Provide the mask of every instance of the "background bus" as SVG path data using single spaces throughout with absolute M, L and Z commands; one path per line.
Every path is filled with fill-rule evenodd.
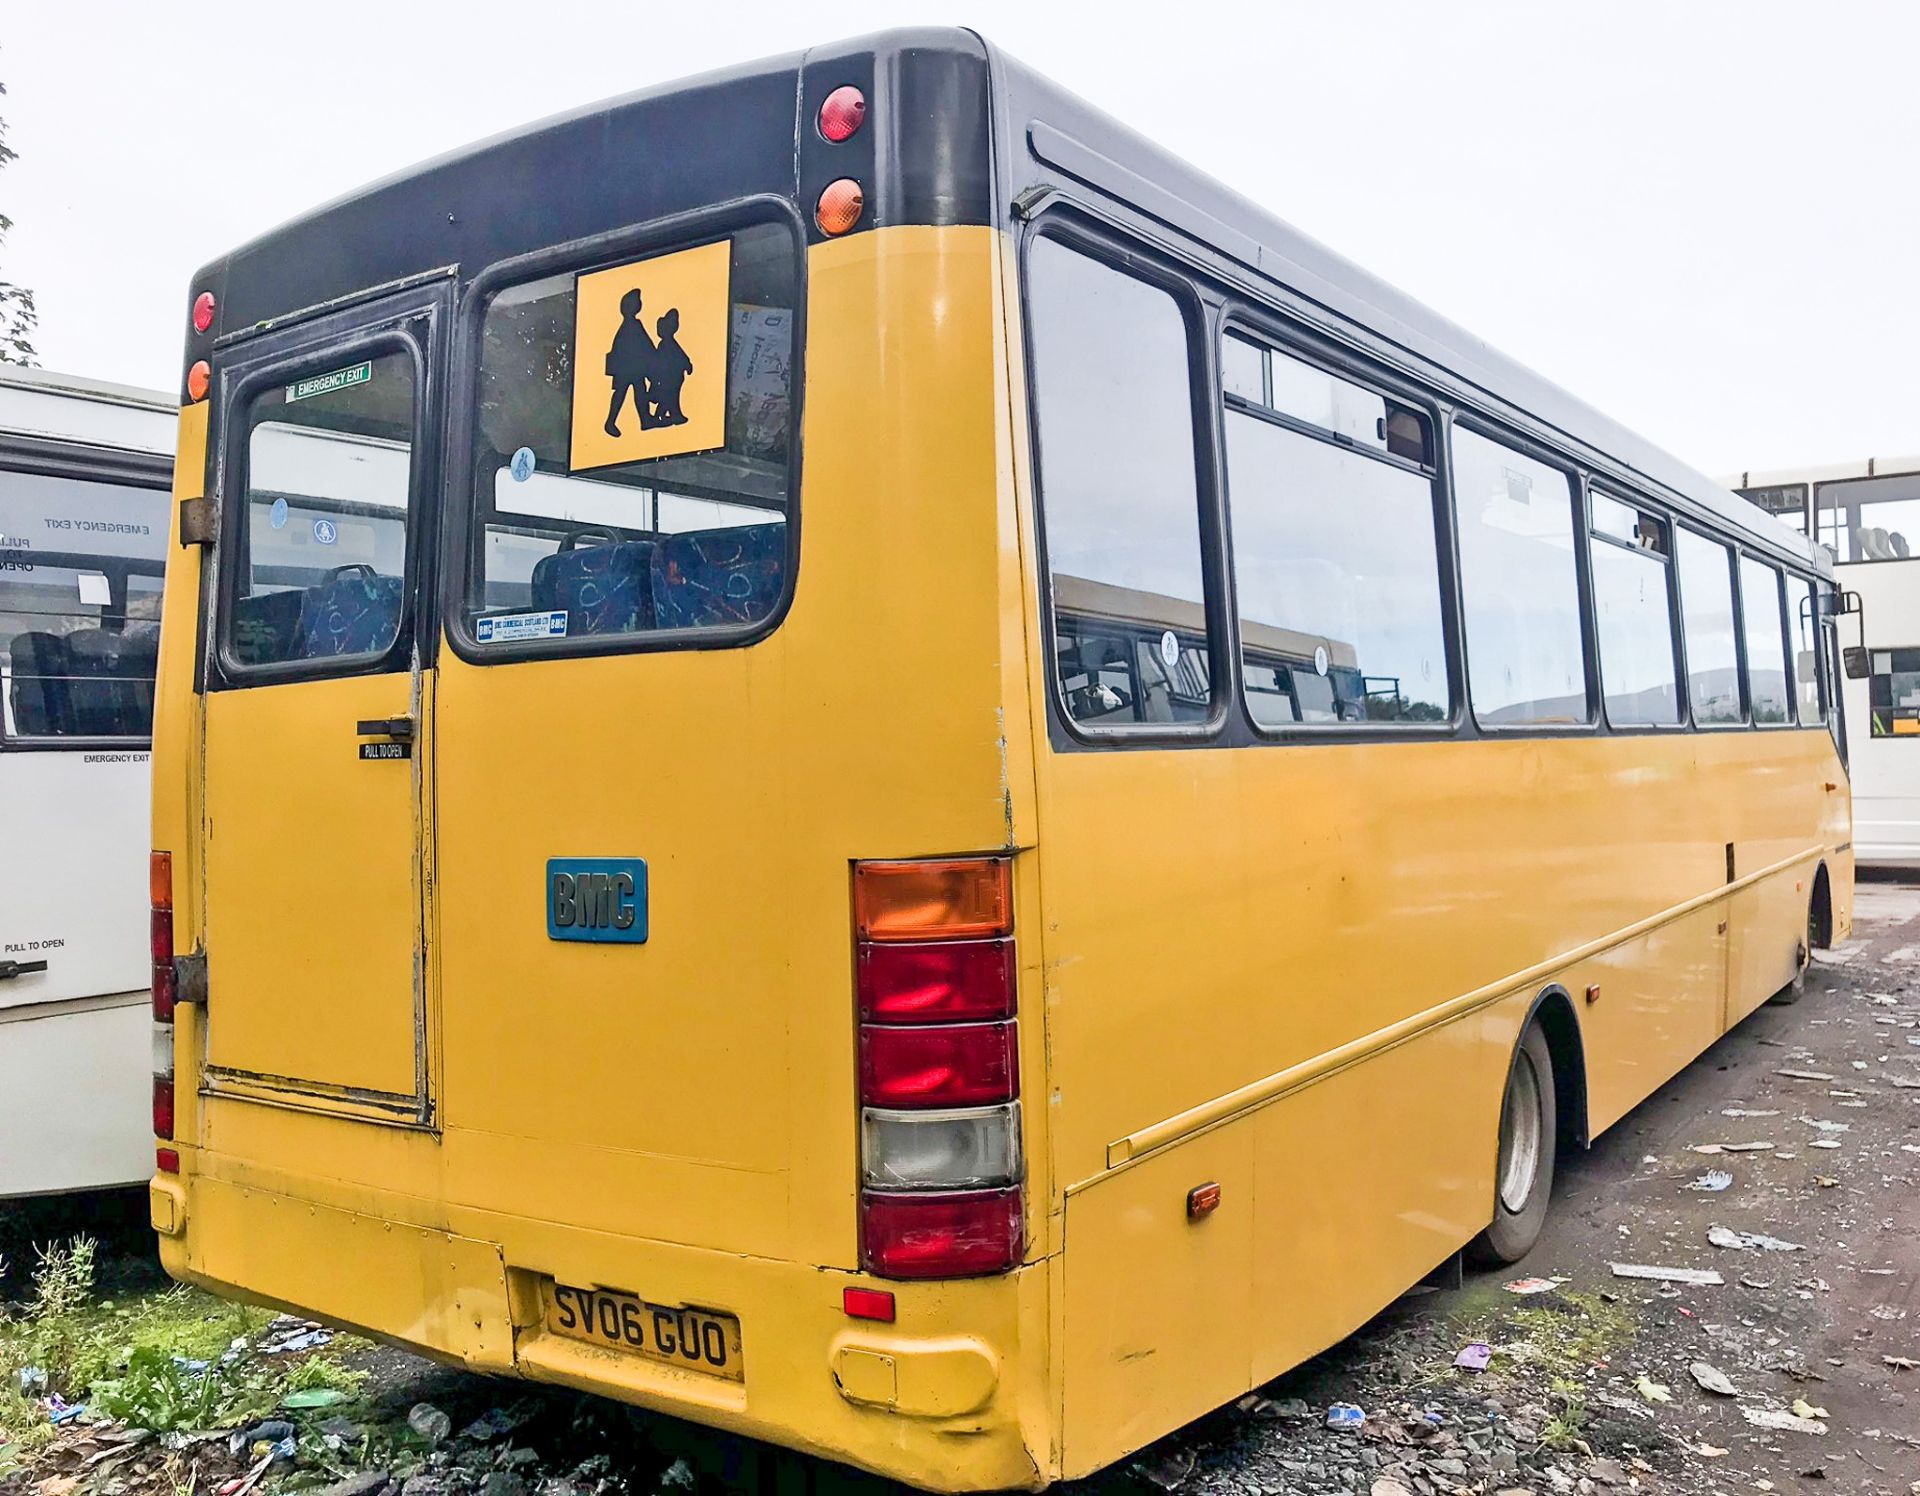
M 27 370 L 0 368 L 0 846 L 0 1197 L 137 1183 L 152 1164 L 145 1076 L 150 1060 L 148 889 L 142 868 L 149 816 L 149 746 L 176 417 L 171 403 L 158 393 Z
M 1812 534 L 1832 557 L 1837 586 L 1860 595 L 1860 619 L 1842 622 L 1840 644 L 1866 646 L 1872 671 L 1866 679 L 1846 679 L 1842 695 L 1854 810 L 1856 859 L 1865 866 L 1920 867 L 1920 456 L 1884 458 L 1770 472 L 1742 472 L 1728 485 L 1803 535 Z
M 186 289 L 178 507 L 156 718 L 154 899 L 176 959 L 156 970 L 154 1223 L 175 1276 L 326 1317 L 479 1369 L 584 1388 L 942 1489 L 1034 1487 L 1101 1467 L 1326 1347 L 1455 1253 L 1521 1257 L 1545 1220 L 1556 1151 L 1601 1133 L 1797 974 L 1851 916 L 1849 826 L 1826 667 L 1832 580 L 1806 540 L 968 34 L 926 29 L 825 46 L 566 114 L 385 179 L 206 265 Z

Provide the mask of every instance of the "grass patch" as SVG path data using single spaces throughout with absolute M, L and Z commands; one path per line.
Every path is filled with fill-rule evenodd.
M 1508 1322 L 1525 1336 L 1525 1355 L 1558 1377 L 1586 1371 L 1598 1364 L 1610 1360 L 1617 1351 L 1631 1342 L 1637 1333 L 1637 1324 L 1629 1309 L 1591 1293 L 1562 1292 L 1557 1303 L 1514 1309 Z
M 1557 1451 L 1569 1451 L 1583 1446 L 1588 1419 L 1588 1410 L 1583 1388 L 1567 1378 L 1556 1378 L 1550 1386 L 1550 1395 L 1556 1405 L 1542 1429 L 1541 1442 L 1545 1447 Z
M 69 1403 L 87 1401 L 131 1424 L 156 1429 L 208 1427 L 274 1406 L 284 1374 L 277 1368 L 218 1364 L 236 1338 L 255 1336 L 273 1317 L 268 1311 L 228 1303 L 183 1286 L 117 1303 L 94 1297 L 94 1242 L 82 1236 L 38 1249 L 29 1295 L 12 1313 L 0 1312 L 0 1445 L 11 1449 L 1 1460 L 21 1461 L 48 1443 L 55 1433 L 41 1400 L 55 1394 Z M 29 1367 L 39 1374 L 22 1387 L 21 1372 Z

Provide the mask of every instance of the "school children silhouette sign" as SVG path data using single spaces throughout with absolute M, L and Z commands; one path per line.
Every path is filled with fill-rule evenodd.
M 724 242 L 582 274 L 576 277 L 570 470 L 583 471 L 648 459 L 708 450 L 724 445 L 730 310 L 730 245 Z

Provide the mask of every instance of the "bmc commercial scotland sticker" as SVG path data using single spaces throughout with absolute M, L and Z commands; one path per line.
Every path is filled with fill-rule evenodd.
M 568 613 L 564 610 L 482 617 L 476 622 L 476 638 L 479 643 L 502 643 L 563 636 L 568 633 Z

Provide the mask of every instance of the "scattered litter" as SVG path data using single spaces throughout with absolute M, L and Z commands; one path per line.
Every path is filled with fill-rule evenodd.
M 1823 1132 L 1834 1133 L 1843 1133 L 1851 1130 L 1850 1124 L 1818 1119 L 1803 1116 L 1797 1119 L 1804 1124 L 1812 1127 Z
M 1903 1144 L 1899 1146 L 1902 1152 L 1920 1153 L 1920 1145 L 1912 1144 Z
M 1710 1192 L 1719 1192 L 1728 1189 L 1733 1181 L 1733 1176 L 1728 1171 L 1715 1169 L 1709 1171 L 1696 1179 L 1685 1188 L 1690 1190 Z
M 1837 1139 L 1827 1138 L 1820 1138 L 1809 1141 L 1808 1146 L 1812 1148 L 1827 1149 L 1838 1149 L 1841 1145 Z
M 1456 1367 L 1473 1371 L 1484 1371 L 1490 1363 L 1492 1352 L 1490 1346 L 1483 1342 L 1474 1342 L 1461 1349 L 1456 1356 L 1454 1363 Z
M 1907 1311 L 1885 1304 L 1877 1304 L 1868 1308 L 1867 1312 L 1870 1317 L 1885 1321 L 1896 1321 L 1905 1317 Z
M 1731 1451 L 1727 1449 L 1705 1444 L 1693 1446 L 1693 1453 L 1705 1458 L 1723 1458 Z
M 1613 1275 L 1621 1278 L 1638 1279 L 1703 1286 L 1714 1286 L 1724 1284 L 1721 1274 L 1715 1270 L 1643 1265 L 1614 1262 L 1609 1264 Z
M 1325 1419 L 1325 1426 L 1330 1429 L 1350 1431 L 1357 1431 L 1365 1424 L 1366 1414 L 1360 1407 L 1349 1403 L 1337 1402 L 1329 1406 Z
M 1569 1280 L 1563 1277 L 1548 1278 L 1536 1277 L 1530 1277 L 1507 1282 L 1503 1286 L 1506 1291 L 1518 1295 L 1532 1295 L 1555 1290 Z
M 24 1396 L 36 1396 L 44 1394 L 47 1388 L 47 1373 L 43 1368 L 28 1366 L 19 1368 L 17 1375 L 18 1390 Z
M 1770 1141 L 1754 1141 L 1748 1142 L 1710 1143 L 1691 1146 L 1690 1151 L 1701 1154 L 1709 1154 L 1772 1151 L 1776 1145 Z
M 66 1403 L 57 1393 L 48 1399 L 48 1421 L 58 1427 L 79 1418 L 87 1412 L 86 1403 Z
M 1741 1407 L 1740 1411 L 1744 1419 L 1753 1426 L 1781 1432 L 1799 1432 L 1824 1435 L 1827 1431 L 1827 1424 L 1813 1419 L 1775 1409 Z
M 1636 1378 L 1635 1387 L 1642 1397 L 1650 1402 L 1661 1403 L 1670 1403 L 1672 1399 L 1670 1388 L 1652 1381 L 1644 1372 Z
M 282 1399 L 281 1407 L 291 1410 L 311 1410 L 331 1407 L 347 1399 L 348 1394 L 339 1388 L 317 1387 L 291 1392 Z
M 1176 1447 L 1139 1462 L 1135 1467 L 1154 1485 L 1164 1490 L 1172 1490 L 1181 1485 L 1194 1469 L 1196 1458 L 1194 1451 Z
M 1807 1419 L 1824 1419 L 1829 1416 L 1827 1410 L 1810 1405 L 1803 1399 L 1796 1399 L 1790 1407 L 1795 1416 Z
M 423 1402 L 414 1406 L 407 1415 L 408 1425 L 417 1436 L 435 1444 L 447 1438 L 451 1431 L 451 1420 L 449 1415 L 430 1404 Z
M 1859 1060 L 1854 1060 L 1850 1062 L 1852 1068 L 1859 1071 L 1865 1071 L 1869 1069 L 1867 1062 Z
M 1920 1360 L 1903 1356 L 1883 1355 L 1882 1359 L 1885 1364 L 1896 1370 L 1911 1370 L 1920 1369 Z
M 1920 1089 L 1920 1080 L 1911 1079 L 1903 1077 L 1892 1077 L 1890 1083 L 1897 1089 Z
M 1775 1069 L 1775 1075 L 1791 1079 L 1824 1082 L 1832 1082 L 1837 1078 L 1829 1073 L 1817 1071 L 1786 1068 Z
M 1718 1247 L 1740 1250 L 1787 1251 L 1805 1250 L 1800 1244 L 1763 1234 L 1736 1231 L 1716 1224 L 1708 1230 L 1708 1242 Z
M 1755 1119 L 1776 1117 L 1781 1115 L 1780 1110 L 1759 1110 L 1740 1107 L 1729 1107 L 1722 1110 L 1721 1115 L 1731 1118 L 1751 1118 Z
M 1762 1290 L 1771 1289 L 1774 1285 L 1774 1280 L 1762 1280 L 1744 1275 L 1738 1280 L 1741 1286 L 1751 1289 Z
M 1725 1374 L 1707 1362 L 1693 1362 L 1688 1369 L 1697 1384 L 1706 1391 L 1728 1397 L 1737 1396 L 1736 1390 Z
M 1839 1180 L 1834 1176 L 1816 1176 L 1815 1183 L 1822 1188 L 1833 1188 L 1838 1186 Z
M 1257 1393 L 1248 1393 L 1235 1404 L 1237 1410 L 1243 1414 L 1263 1421 L 1284 1422 L 1297 1422 L 1307 1420 L 1311 1415 L 1311 1410 L 1304 1400 L 1297 1398 L 1277 1400 L 1267 1398 Z

